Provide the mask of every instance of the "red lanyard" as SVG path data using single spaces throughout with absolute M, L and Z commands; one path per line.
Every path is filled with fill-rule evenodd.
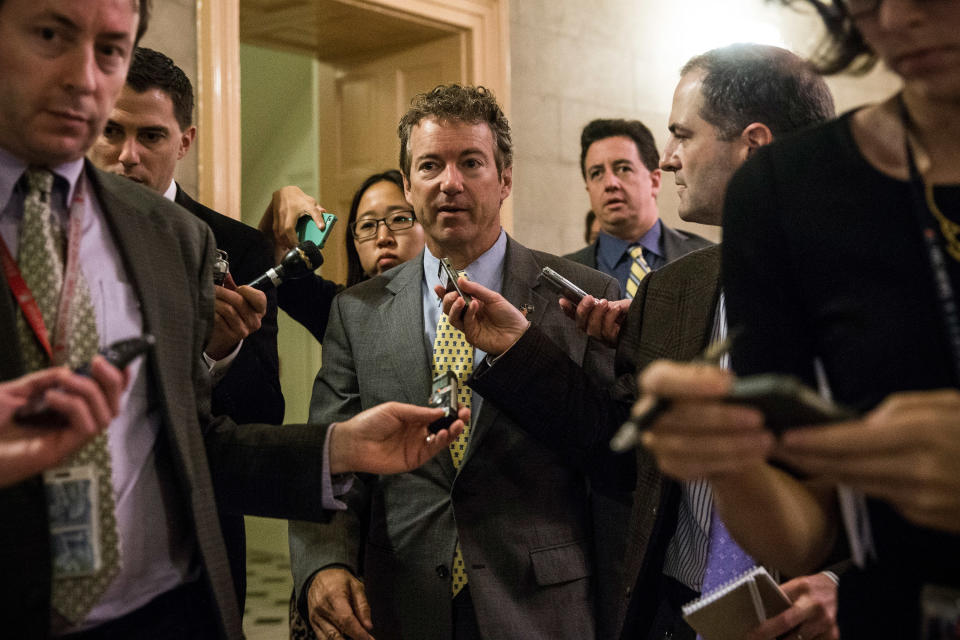
M 79 273 L 78 257 L 85 198 L 84 183 L 84 174 L 80 173 L 69 213 L 69 229 L 67 251 L 67 261 L 58 309 L 55 342 L 51 345 L 50 336 L 38 305 L 6 243 L 0 241 L 0 258 L 7 281 L 25 318 L 50 360 L 51 364 L 60 364 L 66 360 L 68 346 L 66 342 L 68 322 Z

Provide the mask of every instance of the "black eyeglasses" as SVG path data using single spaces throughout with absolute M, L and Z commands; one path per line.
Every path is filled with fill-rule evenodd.
M 356 221 L 350 225 L 350 231 L 354 238 L 360 240 L 372 237 L 376 235 L 380 224 L 383 223 L 390 231 L 401 231 L 407 229 L 412 228 L 416 221 L 416 219 L 412 211 L 399 211 L 391 214 L 385 218 L 364 218 Z
M 847 13 L 851 19 L 859 19 L 867 17 L 873 14 L 878 10 L 880 5 L 883 0 L 841 0 L 842 5 L 845 7 Z M 932 0 L 914 0 L 914 2 L 921 3 L 928 2 Z

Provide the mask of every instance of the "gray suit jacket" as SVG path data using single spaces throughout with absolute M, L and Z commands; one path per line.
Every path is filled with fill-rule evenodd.
M 661 227 L 662 231 L 661 241 L 667 262 L 671 262 L 693 251 L 711 246 L 712 242 L 693 233 L 674 229 L 662 223 Z M 598 270 L 597 257 L 597 243 L 596 239 L 593 243 L 577 251 L 563 257 Z
M 401 637 L 422 640 L 448 640 L 451 636 L 451 582 L 449 567 L 459 538 L 467 567 L 470 592 L 484 638 L 593 638 L 592 583 L 593 564 L 585 477 L 561 454 L 536 441 L 485 397 L 481 411 L 474 418 L 470 446 L 458 473 L 448 455 L 441 454 L 413 473 L 366 479 L 350 497 L 351 510 L 337 515 L 332 527 L 291 523 L 291 548 L 296 588 L 301 589 L 314 570 L 339 563 L 364 576 L 378 640 Z M 389 399 L 424 405 L 430 393 L 430 345 L 425 344 L 422 305 L 423 259 L 418 258 L 343 292 L 335 300 L 324 344 L 323 365 L 315 383 L 311 420 L 337 420 Z M 515 305 L 533 304 L 529 320 L 553 339 L 561 351 L 599 381 L 612 380 L 612 351 L 584 336 L 560 310 L 552 293 L 536 281 L 541 267 L 549 265 L 595 295 L 611 296 L 619 287 L 612 278 L 553 256 L 534 251 L 508 240 L 502 294 Z
M 610 583 L 614 588 L 599 593 L 598 610 L 607 618 L 597 628 L 604 637 L 645 638 L 658 599 L 653 597 L 662 569 L 666 546 L 674 531 L 678 494 L 677 484 L 663 479 L 650 455 L 642 448 L 617 457 L 609 452 L 609 440 L 628 415 L 636 394 L 636 371 L 658 358 L 689 360 L 696 356 L 709 341 L 719 290 L 719 245 L 695 252 L 646 276 L 642 281 L 621 331 L 615 362 L 616 384 L 606 387 L 563 354 L 545 334 L 533 327 L 492 367 L 483 366 L 475 372 L 475 388 L 495 401 L 526 429 L 555 448 L 581 460 L 599 488 L 614 495 L 632 490 L 634 497 L 629 524 L 607 532 L 604 541 L 622 552 L 622 557 L 599 568 L 598 583 Z
M 322 453 L 324 429 L 306 425 L 279 428 L 268 425 L 237 426 L 228 419 L 211 418 L 209 378 L 201 353 L 212 329 L 213 313 L 212 261 L 216 244 L 208 227 L 175 204 L 126 179 L 99 172 L 88 163 L 86 169 L 140 304 L 145 331 L 155 336 L 157 345 L 148 356 L 149 391 L 162 417 L 162 434 L 157 441 L 157 456 L 164 478 L 170 481 L 175 508 L 195 535 L 202 580 L 208 585 L 221 627 L 221 638 L 241 638 L 241 620 L 217 516 L 217 506 L 226 512 L 278 517 L 319 518 L 326 517 L 314 498 L 321 489 L 317 461 Z M 15 638 L 47 638 L 50 613 L 50 556 L 45 494 L 40 476 L 0 491 L 0 609 L 5 631 Z M 4 279 L 0 281 L 0 332 L 6 342 L 0 353 L 0 379 L 7 380 L 25 373 L 15 336 L 17 309 Z

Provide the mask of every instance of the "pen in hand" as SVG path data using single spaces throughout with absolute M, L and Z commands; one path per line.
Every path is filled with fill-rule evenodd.
M 671 400 L 664 398 L 655 398 L 652 404 L 646 409 L 632 416 L 621 426 L 611 440 L 610 445 L 611 450 L 618 453 L 624 452 L 638 445 L 643 431 L 650 427 L 671 405 Z M 715 365 L 719 363 L 722 356 L 729 352 L 737 332 L 731 330 L 724 339 L 710 343 L 704 350 L 693 362 L 698 363 Z

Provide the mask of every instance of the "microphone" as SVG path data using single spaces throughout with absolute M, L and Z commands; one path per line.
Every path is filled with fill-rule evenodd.
M 280 285 L 284 281 L 303 277 L 323 264 L 323 257 L 319 248 L 311 241 L 304 241 L 286 253 L 280 263 L 246 285 L 265 292 Z

